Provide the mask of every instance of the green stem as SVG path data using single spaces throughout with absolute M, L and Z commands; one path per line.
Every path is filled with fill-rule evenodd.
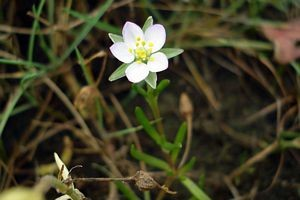
M 154 120 L 157 120 L 161 118 L 160 113 L 159 107 L 158 104 L 158 96 L 154 94 L 154 90 L 147 84 L 147 97 L 146 99 L 148 103 L 154 117 Z M 160 132 L 161 136 L 165 136 L 164 128 L 162 122 L 163 121 L 158 121 L 157 126 L 156 124 L 159 134 Z
M 66 194 L 72 198 L 72 200 L 81 200 L 83 199 L 81 195 L 73 188 L 68 186 L 53 176 L 49 175 L 42 177 L 39 182 L 35 187 L 35 189 L 41 192 L 45 193 L 52 187 L 58 189 L 61 193 Z

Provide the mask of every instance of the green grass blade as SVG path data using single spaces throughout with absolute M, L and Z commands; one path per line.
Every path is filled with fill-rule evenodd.
M 95 27 L 103 31 L 105 31 L 111 33 L 120 34 L 121 32 L 120 28 L 117 27 L 112 25 L 105 22 L 102 22 L 100 21 L 95 24 Z M 82 14 L 73 10 L 66 10 L 70 15 L 79 19 L 83 20 L 87 22 L 90 20 L 90 16 Z
M 60 66 L 60 65 L 65 59 L 69 57 L 69 56 L 74 50 L 82 41 L 86 36 L 99 20 L 103 15 L 106 11 L 111 5 L 113 1 L 114 0 L 107 0 L 99 9 L 96 16 L 88 21 L 87 20 L 87 24 L 86 24 L 78 35 L 73 42 L 69 47 L 64 53 L 61 57 L 61 58 L 51 67 L 55 69 L 56 67 Z
M 9 117 L 14 109 L 18 101 L 22 95 L 24 91 L 29 85 L 30 84 L 26 84 L 22 87 L 19 87 L 16 91 L 15 93 L 12 97 L 9 103 L 5 109 L 2 115 L 2 118 L 0 124 L 0 138 L 1 138 L 6 124 L 9 118 Z
M 27 67 L 32 65 L 33 66 L 37 67 L 38 68 L 44 68 L 47 66 L 41 63 L 33 62 L 22 60 L 12 60 L 8 59 L 0 58 L 0 62 L 1 64 L 12 65 L 18 65 Z
M 135 112 L 136 117 L 139 122 L 143 127 L 150 137 L 159 145 L 162 143 L 163 139 L 157 131 L 150 123 L 148 119 L 145 114 L 140 107 L 136 107 Z
M 30 63 L 33 59 L 33 55 L 35 40 L 36 33 L 39 26 L 39 17 L 41 14 L 42 9 L 45 3 L 45 0 L 41 0 L 37 10 L 36 12 L 34 5 L 33 8 L 33 12 L 35 16 L 35 18 L 32 27 L 29 41 L 28 50 L 28 55 L 27 59 Z M 32 67 L 31 65 L 30 67 Z
M 115 181 L 115 183 L 117 187 L 128 200 L 137 200 L 141 199 L 137 197 L 139 196 L 135 196 L 137 195 L 124 183 L 120 181 Z
M 186 135 L 187 129 L 187 125 L 185 122 L 181 124 L 180 128 L 179 128 L 175 138 L 174 144 L 181 145 L 183 144 L 183 141 Z M 171 158 L 174 163 L 176 162 L 178 155 L 180 151 L 179 147 L 178 149 L 174 149 L 171 153 Z
M 76 51 L 77 58 L 79 61 L 79 63 L 84 74 L 84 76 L 88 84 L 91 85 L 94 83 L 93 79 L 91 75 L 88 71 L 85 64 L 84 63 L 84 59 L 81 54 L 79 50 L 76 47 L 75 49 L 75 53 Z
M 171 172 L 172 170 L 167 162 L 164 161 L 151 155 L 138 151 L 134 146 L 133 144 L 131 147 L 131 151 L 130 151 L 132 156 L 137 159 L 141 161 L 143 161 L 149 165 L 163 170 L 167 172 Z
M 195 183 L 190 179 L 187 177 L 181 177 L 180 182 L 181 180 L 181 182 L 190 192 L 197 200 L 210 200 L 210 199 L 207 195 L 202 189 L 198 187 L 196 183 Z

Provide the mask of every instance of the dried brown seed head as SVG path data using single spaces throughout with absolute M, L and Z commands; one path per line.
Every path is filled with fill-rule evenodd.
M 188 95 L 186 95 L 188 94 L 184 92 L 180 94 L 179 110 L 181 115 L 186 118 L 187 117 L 192 115 L 193 111 L 193 106 L 191 101 Z
M 147 191 L 155 188 L 158 187 L 159 184 L 146 172 L 142 171 L 137 171 L 137 172 L 134 177 L 135 183 L 139 190 L 143 191 Z

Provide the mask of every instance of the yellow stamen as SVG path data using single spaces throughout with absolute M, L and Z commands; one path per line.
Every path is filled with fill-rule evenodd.
M 148 45 L 149 47 L 153 47 L 154 46 L 153 42 L 149 42 Z

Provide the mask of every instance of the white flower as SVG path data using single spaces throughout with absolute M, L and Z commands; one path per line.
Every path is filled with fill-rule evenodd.
M 160 72 L 168 68 L 168 60 L 167 56 L 163 53 L 158 51 L 163 47 L 166 40 L 166 33 L 165 29 L 162 25 L 158 24 L 150 25 L 144 32 L 139 26 L 134 23 L 130 22 L 126 22 L 123 28 L 122 33 L 122 41 L 115 42 L 110 48 L 110 50 L 115 57 L 122 62 L 128 64 L 128 66 L 125 71 L 125 75 L 130 82 L 137 83 L 145 79 L 149 83 L 146 79 L 154 79 L 156 85 L 156 72 Z
M 66 166 L 60 158 L 57 153 L 54 153 L 54 156 L 58 169 L 63 171 L 60 172 L 63 180 L 67 180 L 69 176 L 69 171 Z M 62 196 L 61 196 L 55 199 L 56 200 L 67 200 L 72 198 L 68 195 L 64 195 Z M 74 188 L 73 182 L 71 185 L 72 188 Z

